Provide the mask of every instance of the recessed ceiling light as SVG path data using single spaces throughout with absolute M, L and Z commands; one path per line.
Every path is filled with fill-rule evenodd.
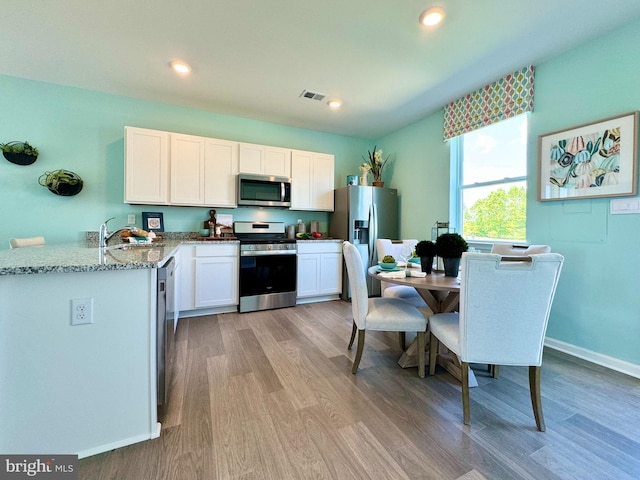
M 437 7 L 433 7 L 426 10 L 421 14 L 419 18 L 419 22 L 423 25 L 430 27 L 435 26 L 442 22 L 445 16 L 445 13 L 443 9 Z
M 186 74 L 190 72 L 191 71 L 191 67 L 185 62 L 177 60 L 170 62 L 170 65 L 173 70 L 177 72 L 182 74 Z
M 341 107 L 342 103 L 342 101 L 338 99 L 333 99 L 329 101 L 328 102 L 329 107 L 333 109 L 337 109 Z

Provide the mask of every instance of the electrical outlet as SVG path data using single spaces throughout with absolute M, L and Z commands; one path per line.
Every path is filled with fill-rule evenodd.
M 136 221 L 136 217 L 135 214 L 129 214 L 127 218 L 128 218 L 127 223 L 130 225 L 134 225 Z
M 71 325 L 78 325 L 89 324 L 93 323 L 93 298 L 86 298 L 82 299 L 71 299 Z

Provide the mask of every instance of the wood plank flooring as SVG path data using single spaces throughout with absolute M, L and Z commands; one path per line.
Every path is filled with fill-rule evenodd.
M 435 376 L 419 379 L 416 368 L 402 369 L 396 363 L 401 354 L 396 333 L 368 332 L 359 373 L 351 375 L 352 352 L 346 350 L 351 330 L 351 304 L 337 301 L 263 312 L 216 315 L 181 320 L 177 331 L 176 358 L 170 398 L 160 438 L 80 460 L 79 479 L 143 480 L 148 479 L 395 479 L 481 480 L 492 479 L 640 479 L 640 381 L 551 350 L 545 352 L 542 374 L 542 395 L 547 432 L 536 431 L 528 390 L 527 368 L 501 367 L 499 379 L 491 379 L 485 369 L 476 369 L 479 387 L 471 390 L 472 426 L 463 426 L 460 386 L 448 373 L 438 368 Z

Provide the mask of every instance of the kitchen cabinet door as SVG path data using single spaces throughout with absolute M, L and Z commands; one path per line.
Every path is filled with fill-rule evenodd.
M 206 206 L 229 207 L 237 207 L 237 185 L 238 163 L 238 142 L 234 142 L 215 139 L 206 139 L 205 144 L 204 179 L 204 203 Z
M 140 204 L 165 205 L 169 203 L 169 132 L 130 127 L 125 127 L 125 178 L 124 199 L 125 203 Z
M 321 255 L 320 262 L 320 269 L 319 292 L 321 295 L 336 294 L 340 294 L 342 287 L 342 253 L 326 253 Z
M 290 209 L 295 210 L 312 210 L 313 204 L 313 152 L 293 151 L 291 165 L 291 205 Z
M 298 243 L 298 270 L 297 297 L 308 302 L 336 298 L 341 291 L 342 283 L 342 246 L 340 242 L 306 241 Z
M 294 150 L 291 157 L 292 188 L 291 210 L 328 211 L 334 211 L 334 155 Z
M 320 269 L 321 267 L 319 254 L 306 254 L 302 255 L 298 255 L 297 270 L 297 297 L 306 297 L 318 295 L 320 288 L 319 282 L 320 278 Z
M 187 245 L 182 245 L 179 250 L 180 260 L 180 269 L 178 274 L 176 274 L 176 291 L 178 296 L 177 307 L 181 313 L 187 311 L 194 309 L 194 278 L 195 264 L 194 247 Z
M 194 301 L 194 308 L 199 308 L 238 305 L 239 299 L 238 245 L 221 244 L 223 245 L 196 245 L 195 250 L 195 259 L 194 266 L 195 270 Z
M 314 156 L 313 171 L 313 197 L 312 202 L 314 210 L 329 211 L 334 212 L 334 190 L 335 186 L 334 177 L 334 156 L 327 154 L 317 154 Z
M 178 134 L 171 134 L 171 153 L 170 157 L 171 171 L 171 178 L 170 203 L 174 205 L 204 205 L 205 189 L 204 163 L 205 159 L 205 139 L 201 137 Z
M 261 175 L 270 175 L 290 178 L 291 174 L 291 150 L 283 148 L 251 144 L 241 143 L 239 147 L 239 173 L 243 173 Z

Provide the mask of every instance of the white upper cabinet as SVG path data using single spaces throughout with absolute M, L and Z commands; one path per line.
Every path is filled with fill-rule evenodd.
M 205 187 L 204 195 L 204 202 L 207 206 L 230 207 L 237 207 L 237 201 L 238 146 L 238 142 L 234 142 L 214 139 L 205 139 L 204 183 Z
M 125 203 L 142 204 L 164 205 L 169 203 L 169 133 L 160 131 L 131 127 L 125 127 L 125 180 L 124 199 Z
M 205 139 L 201 137 L 178 134 L 171 134 L 171 149 L 170 162 L 171 168 L 170 187 L 170 203 L 176 205 L 204 205 L 205 189 L 204 164 L 205 156 Z
M 292 189 L 291 210 L 334 211 L 334 156 L 329 154 L 292 150 L 291 167 Z
M 283 148 L 251 144 L 241 143 L 239 149 L 239 173 L 279 176 L 289 178 L 291 175 L 291 150 Z
M 225 207 L 236 207 L 237 205 L 238 142 L 130 127 L 125 127 L 125 203 L 143 204 Z

